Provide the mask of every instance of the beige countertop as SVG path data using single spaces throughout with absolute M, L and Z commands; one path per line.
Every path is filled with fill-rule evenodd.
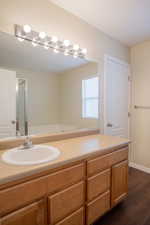
M 0 185 L 8 182 L 18 180 L 16 179 L 24 178 L 37 173 L 40 172 L 44 171 L 48 169 L 56 168 L 60 166 L 64 165 L 68 163 L 74 162 L 78 160 L 87 159 L 85 158 L 96 154 L 106 154 L 110 152 L 111 152 L 114 147 L 120 147 L 131 142 L 128 140 L 123 138 L 101 135 L 89 135 L 91 136 L 87 136 L 75 138 L 54 142 L 46 143 L 46 145 L 50 145 L 56 147 L 60 150 L 61 153 L 59 157 L 55 160 L 50 162 L 32 166 L 18 166 L 7 164 L 6 163 L 2 161 L 1 156 L 2 155 L 4 151 L 0 151 Z

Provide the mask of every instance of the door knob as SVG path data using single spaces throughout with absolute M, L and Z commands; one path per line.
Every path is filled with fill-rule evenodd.
M 113 125 L 111 123 L 107 123 L 107 127 L 112 127 Z
M 12 124 L 16 124 L 16 121 L 14 120 L 11 121 Z

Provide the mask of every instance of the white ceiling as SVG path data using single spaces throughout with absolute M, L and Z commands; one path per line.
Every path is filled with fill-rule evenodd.
M 42 72 L 52 72 L 57 73 L 61 72 L 78 67 L 84 64 L 88 63 L 88 61 L 84 59 L 78 58 L 74 58 L 71 56 L 64 56 L 64 55 L 60 53 L 56 54 L 51 49 L 47 50 L 42 47 L 33 47 L 30 42 L 26 41 L 22 42 L 19 42 L 14 36 L 4 33 L 0 32 L 0 67 L 14 69 L 19 69 L 35 71 Z
M 90 24 L 96 27 L 107 34 L 116 39 L 129 46 L 131 46 L 140 42 L 150 39 L 150 0 L 50 0 L 54 3 L 67 10 L 73 14 L 81 18 Z

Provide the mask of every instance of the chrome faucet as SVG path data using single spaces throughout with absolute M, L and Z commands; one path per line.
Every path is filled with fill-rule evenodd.
M 33 145 L 32 140 L 28 137 L 30 136 L 26 136 L 25 140 L 23 144 L 23 148 L 21 149 L 28 149 L 32 147 Z

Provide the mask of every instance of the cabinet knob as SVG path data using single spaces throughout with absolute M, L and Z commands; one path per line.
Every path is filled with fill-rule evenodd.
M 16 124 L 16 121 L 14 120 L 11 121 L 12 124 Z

